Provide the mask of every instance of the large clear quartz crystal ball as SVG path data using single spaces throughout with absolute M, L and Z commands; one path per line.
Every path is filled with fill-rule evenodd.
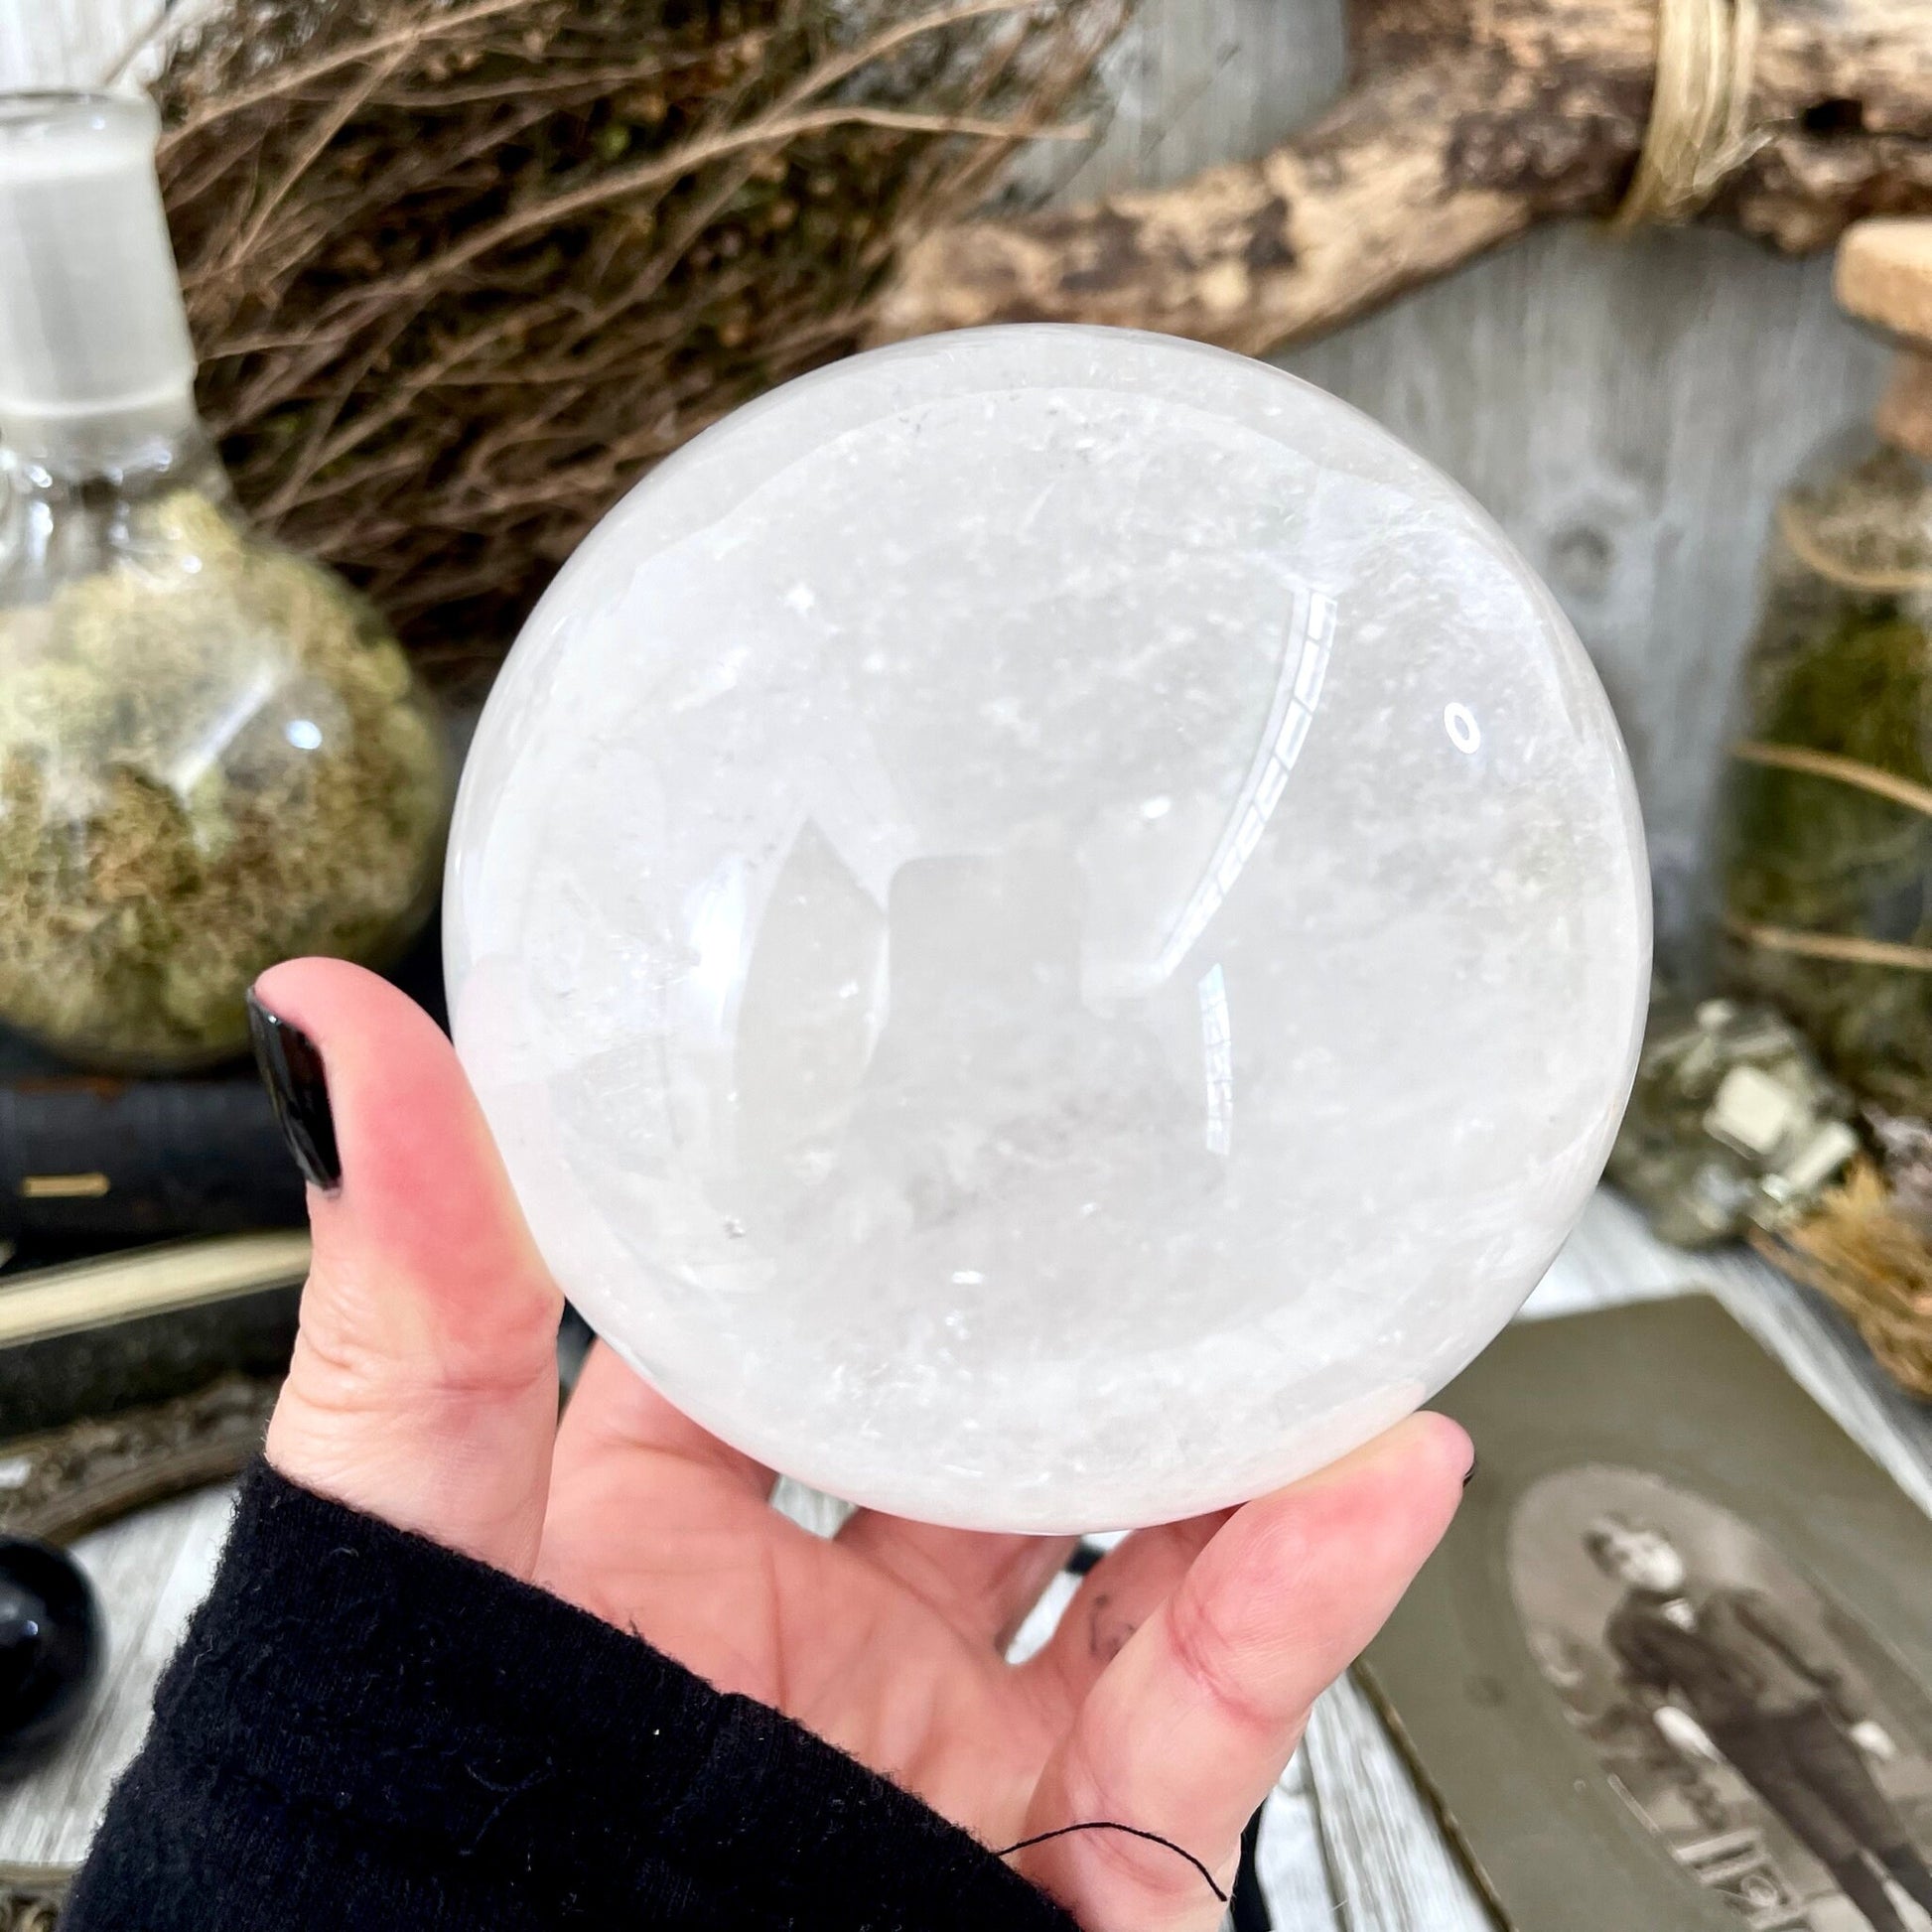
M 1059 1532 L 1180 1518 L 1281 1485 L 1393 1424 L 1461 1368 L 1523 1302 L 1597 1179 L 1631 1077 L 1649 966 L 1648 885 L 1630 774 L 1602 689 L 1544 586 L 1458 488 L 1351 408 L 1268 365 L 1163 337 L 1089 328 L 1009 327 L 935 337 L 844 360 L 739 411 L 650 475 L 583 544 L 531 619 L 487 705 L 463 783 L 448 877 L 448 957 L 457 1038 L 542 1251 L 590 1323 L 673 1403 L 746 1452 L 847 1499 L 952 1525 Z

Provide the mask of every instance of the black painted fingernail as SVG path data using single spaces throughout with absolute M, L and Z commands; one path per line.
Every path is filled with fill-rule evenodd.
M 309 1035 L 264 1008 L 251 988 L 247 996 L 247 1013 L 256 1058 L 287 1146 L 307 1181 L 328 1194 L 341 1186 L 341 1166 L 323 1059 Z
M 1472 1450 L 1471 1461 L 1462 1480 L 1462 1486 L 1466 1489 L 1474 1479 L 1478 1468 L 1478 1458 Z

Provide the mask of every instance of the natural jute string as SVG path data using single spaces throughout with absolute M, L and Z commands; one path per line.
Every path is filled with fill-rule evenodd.
M 1610 226 L 1626 231 L 1645 224 L 1684 221 L 1696 214 L 1726 176 L 1762 143 L 1763 133 L 1751 130 L 1749 113 L 1759 21 L 1759 0 L 1659 0 L 1656 74 L 1648 124 L 1634 176 Z

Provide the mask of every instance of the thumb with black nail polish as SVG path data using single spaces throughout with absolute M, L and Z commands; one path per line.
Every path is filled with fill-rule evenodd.
M 257 1053 L 292 1154 L 309 1182 L 314 1252 L 289 1375 L 267 1436 L 267 1458 L 290 1480 L 526 1578 L 534 1568 L 547 1490 L 557 1403 L 555 1339 L 563 1303 L 525 1227 L 485 1123 L 447 1037 L 425 1013 L 379 977 L 337 960 L 292 961 L 264 973 L 248 1003 Z

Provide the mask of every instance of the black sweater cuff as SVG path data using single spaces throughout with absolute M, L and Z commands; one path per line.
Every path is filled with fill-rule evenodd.
M 159 1688 L 150 1737 L 117 1789 L 62 1924 L 65 1932 L 314 1932 L 394 1926 L 416 1932 L 531 1932 L 552 1927 L 695 1928 L 1072 1932 L 1072 1920 L 967 1834 L 771 1709 L 715 1689 L 649 1646 L 527 1585 L 311 1493 L 258 1466 L 245 1481 L 215 1586 Z

